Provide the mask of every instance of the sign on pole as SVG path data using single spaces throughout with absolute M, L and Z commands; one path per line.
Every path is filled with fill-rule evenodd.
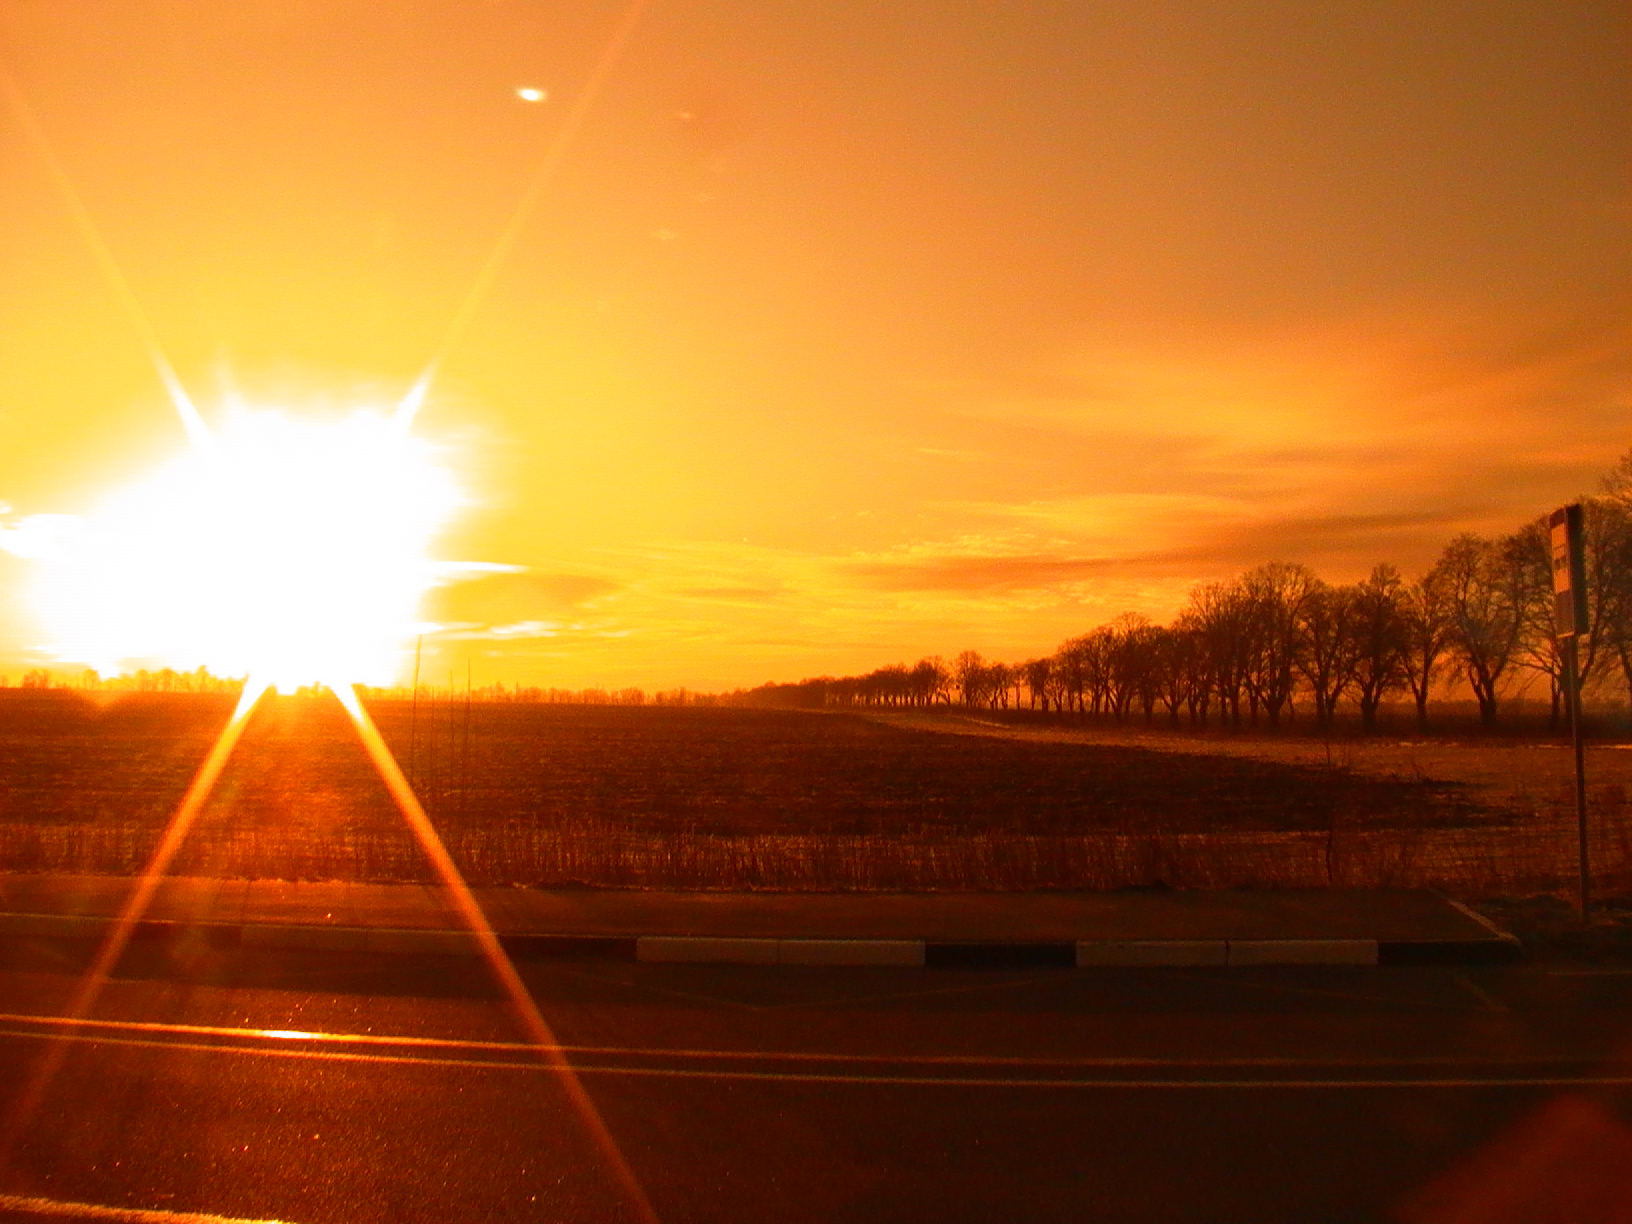
M 1577 502 L 1554 511 L 1549 518 L 1556 631 L 1560 637 L 1574 637 L 1587 631 L 1587 601 L 1583 536 L 1583 507 Z
M 1584 757 L 1582 741 L 1579 660 L 1579 639 L 1589 628 L 1585 565 L 1583 507 L 1577 502 L 1558 509 L 1549 516 L 1555 619 L 1564 666 L 1564 689 L 1568 705 L 1575 762 L 1579 852 L 1579 899 L 1583 922 L 1588 917 L 1590 879 Z

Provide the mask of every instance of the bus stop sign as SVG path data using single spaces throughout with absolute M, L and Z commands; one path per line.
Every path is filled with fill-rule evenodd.
M 1586 633 L 1588 625 L 1584 552 L 1583 509 L 1582 504 L 1574 503 L 1556 510 L 1549 517 L 1551 556 L 1556 631 L 1560 637 L 1571 637 Z

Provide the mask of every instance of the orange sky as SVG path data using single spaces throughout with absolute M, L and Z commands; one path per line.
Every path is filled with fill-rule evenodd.
M 1339 579 L 1391 559 L 1415 574 L 1457 530 L 1505 530 L 1585 489 L 1626 448 L 1632 349 L 1632 17 L 1616 3 L 1048 3 L 653 0 L 419 417 L 478 500 L 440 546 L 445 557 L 527 567 L 439 591 L 426 614 L 451 629 L 428 641 L 433 678 L 472 657 L 477 681 L 717 688 L 849 670 L 968 647 L 1018 660 L 1130 607 L 1167 618 L 1191 584 L 1270 559 L 1302 560 Z M 312 413 L 395 400 L 430 356 L 626 6 L 512 0 L 0 0 L 0 52 L 177 368 L 208 416 L 224 392 Z M 10 111 L 0 111 L 0 494 L 9 517 L 82 511 L 102 489 L 150 470 L 185 441 L 134 332 Z M 0 554 L 0 672 L 29 665 L 40 638 L 16 599 L 28 563 Z

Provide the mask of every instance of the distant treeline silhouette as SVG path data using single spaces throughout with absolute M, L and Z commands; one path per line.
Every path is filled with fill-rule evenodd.
M 87 669 L 71 675 L 60 675 L 47 668 L 37 668 L 23 672 L 18 688 L 35 690 L 76 690 L 92 692 L 190 693 L 217 693 L 236 694 L 242 691 L 243 678 L 218 678 L 202 666 L 193 671 L 179 671 L 169 668 L 150 670 L 143 669 L 113 677 L 103 677 L 95 669 Z M 0 688 L 11 687 L 9 676 L 0 675 Z
M 489 703 L 558 704 L 613 706 L 711 706 L 729 704 L 729 698 L 680 688 L 648 692 L 638 687 L 627 687 L 614 690 L 596 687 L 576 689 L 496 683 L 488 685 L 470 687 L 421 685 L 416 689 L 411 686 L 377 687 L 359 686 L 365 700 L 386 700 L 409 701 L 415 699 L 443 702 L 468 700 Z
M 1318 726 L 1327 727 L 1347 707 L 1371 730 L 1385 701 L 1410 699 L 1420 728 L 1428 729 L 1430 695 L 1465 682 L 1485 727 L 1497 726 L 1500 703 L 1521 676 L 1548 680 L 1554 726 L 1561 713 L 1563 656 L 1555 628 L 1549 531 L 1545 515 L 1498 539 L 1463 533 L 1451 541 L 1428 572 L 1410 582 L 1392 564 L 1378 564 L 1362 582 L 1332 585 L 1303 565 L 1276 561 L 1191 590 L 1186 606 L 1169 626 L 1130 612 L 1060 645 L 1052 655 L 1011 664 L 989 661 L 974 651 L 883 667 L 868 674 L 761 686 L 737 697 L 743 703 L 830 706 L 1022 708 L 1196 726 L 1279 725 L 1303 702 Z M 1584 499 L 1589 631 L 1579 644 L 1583 686 L 1632 692 L 1632 451 L 1601 482 L 1601 495 Z
M 729 703 L 730 698 L 679 688 L 649 692 L 638 687 L 569 689 L 498 683 L 473 687 L 420 685 L 381 687 L 358 686 L 365 700 L 434 701 L 441 702 L 470 700 L 479 702 L 640 706 L 711 706 Z M 189 672 L 170 669 L 142 670 L 107 678 L 90 668 L 74 674 L 59 674 L 45 667 L 24 671 L 17 688 L 41 690 L 129 693 L 239 694 L 245 679 L 217 677 L 204 666 Z M 9 675 L 0 675 L 0 688 L 12 687 Z

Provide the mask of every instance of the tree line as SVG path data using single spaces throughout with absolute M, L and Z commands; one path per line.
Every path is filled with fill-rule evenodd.
M 1015 663 L 990 662 L 973 650 L 880 668 L 865 675 L 817 678 L 790 685 L 767 685 L 742 696 L 755 704 L 921 707 L 943 704 L 992 709 L 1024 708 L 1204 726 L 1281 725 L 1297 708 L 1307 708 L 1317 726 L 1329 727 L 1346 707 L 1371 730 L 1385 701 L 1410 700 L 1420 729 L 1429 728 L 1429 697 L 1438 689 L 1465 683 L 1487 728 L 1498 725 L 1502 700 L 1522 678 L 1547 680 L 1554 726 L 1562 711 L 1564 654 L 1555 629 L 1549 529 L 1545 515 L 1502 537 L 1461 534 L 1447 544 L 1432 567 L 1412 581 L 1384 562 L 1355 584 L 1329 584 L 1305 565 L 1272 561 L 1230 579 L 1196 586 L 1170 625 L 1130 612 L 1064 642 L 1052 654 Z M 1579 640 L 1582 685 L 1632 694 L 1632 451 L 1602 481 L 1599 495 L 1584 499 L 1589 631 Z
M 364 700 L 425 701 L 458 702 L 468 700 L 481 703 L 566 705 L 692 707 L 728 704 L 728 697 L 681 688 L 652 691 L 633 686 L 617 689 L 595 687 L 580 689 L 497 683 L 463 688 L 454 683 L 445 687 L 426 684 L 385 687 L 359 686 Z
M 500 703 L 687 707 L 729 704 L 729 697 L 682 688 L 648 691 L 638 687 L 569 689 L 498 683 L 474 687 L 419 685 L 417 689 L 410 685 L 380 687 L 358 686 L 365 700 L 471 701 Z M 30 690 L 161 693 L 240 693 L 245 679 L 217 677 L 202 666 L 195 670 L 144 669 L 105 678 L 92 668 L 73 674 L 59 674 L 45 667 L 25 670 L 17 687 Z M 0 689 L 11 687 L 10 676 L 0 674 Z
M 74 675 L 61 675 L 47 668 L 35 668 L 24 672 L 17 687 L 34 690 L 75 690 L 91 692 L 190 693 L 219 693 L 236 694 L 242 690 L 243 679 L 217 677 L 202 666 L 192 671 L 179 671 L 170 668 L 144 669 L 105 678 L 96 670 L 87 668 Z M 10 676 L 0 674 L 0 689 L 11 687 Z

